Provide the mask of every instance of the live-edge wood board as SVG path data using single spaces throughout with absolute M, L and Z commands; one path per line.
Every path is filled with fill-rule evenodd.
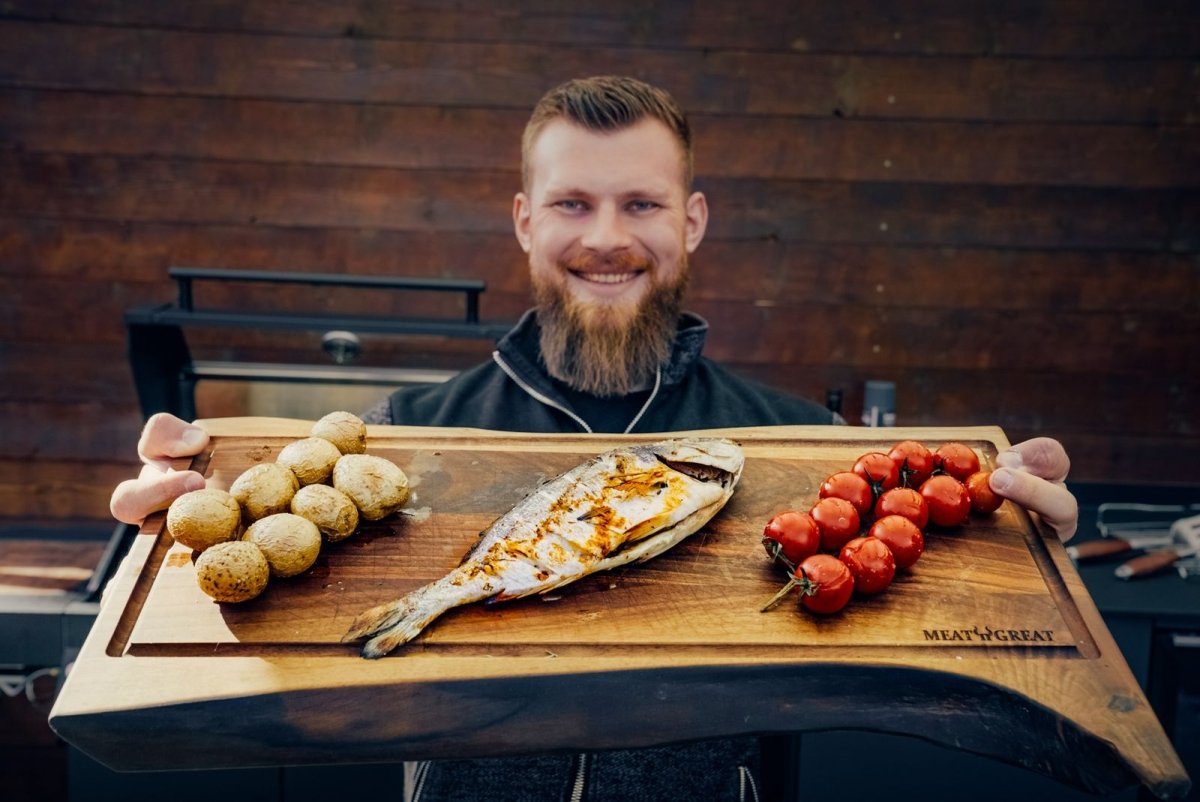
M 346 542 L 324 545 L 315 567 L 293 579 L 274 579 L 260 598 L 240 605 L 217 605 L 195 585 L 194 555 L 167 535 L 162 512 L 149 517 L 105 595 L 100 614 L 57 699 L 50 722 L 63 737 L 114 769 L 136 770 L 359 762 L 513 754 L 546 750 L 626 748 L 737 734 L 861 729 L 908 734 L 1013 763 L 1092 791 L 1109 792 L 1138 782 L 1163 799 L 1183 796 L 1190 781 L 1057 538 L 1012 502 L 959 528 L 928 531 L 923 558 L 879 596 L 853 599 L 843 612 L 826 618 L 801 611 L 792 600 L 764 614 L 759 609 L 785 579 L 760 546 L 763 525 L 776 511 L 811 507 L 824 476 L 848 468 L 859 455 L 911 437 L 932 446 L 955 439 L 973 446 L 986 468 L 1008 441 L 998 427 L 881 429 L 845 427 L 772 427 L 718 432 L 741 443 L 747 455 L 743 478 L 727 507 L 699 533 L 652 561 L 588 577 L 542 597 L 457 608 L 383 660 L 366 660 L 340 638 L 358 612 L 435 580 L 456 564 L 486 526 L 545 480 L 616 444 L 648 441 L 655 436 L 554 436 L 411 427 L 369 427 L 368 451 L 395 461 L 410 477 L 413 495 L 404 513 L 367 525 Z M 203 421 L 213 438 L 203 455 L 177 463 L 205 472 L 211 486 L 226 488 L 243 471 L 308 433 L 310 422 L 257 417 Z

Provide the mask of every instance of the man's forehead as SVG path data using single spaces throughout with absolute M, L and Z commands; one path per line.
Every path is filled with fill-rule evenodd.
M 657 119 L 646 118 L 626 127 L 609 131 L 596 131 L 562 118 L 549 122 L 540 132 L 530 147 L 528 167 L 532 184 L 559 189 L 564 185 L 586 181 L 607 183 L 637 179 L 640 184 L 661 186 L 665 188 L 682 187 L 684 174 L 684 155 L 682 146 L 667 126 Z

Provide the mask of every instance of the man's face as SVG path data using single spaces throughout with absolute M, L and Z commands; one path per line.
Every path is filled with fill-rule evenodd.
M 515 197 L 513 213 L 517 239 L 529 255 L 532 283 L 541 309 L 562 314 L 542 314 L 542 322 L 558 320 L 573 329 L 562 336 L 609 337 L 608 350 L 614 353 L 635 343 L 621 342 L 631 328 L 650 326 L 673 334 L 679 299 L 687 279 L 687 257 L 701 242 L 707 221 L 707 206 L 702 193 L 686 193 L 682 149 L 666 125 L 651 118 L 614 132 L 594 132 L 562 119 L 548 123 L 534 142 L 528 157 L 529 187 Z M 613 394 L 627 390 L 619 379 L 599 388 Z M 553 374 L 585 390 L 569 376 L 558 375 L 555 364 L 547 364 Z
M 651 292 L 652 286 L 672 283 L 686 268 L 686 255 L 695 250 L 703 236 L 708 213 L 703 195 L 685 193 L 682 148 L 664 124 L 650 117 L 622 130 L 596 133 L 561 118 L 545 125 L 529 153 L 529 187 L 514 201 L 514 222 L 519 243 L 529 255 L 533 282 L 556 282 L 580 303 L 625 310 L 627 314 Z

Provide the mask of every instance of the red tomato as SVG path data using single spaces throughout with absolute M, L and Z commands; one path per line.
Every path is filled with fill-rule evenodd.
M 978 457 L 972 448 L 962 443 L 952 442 L 941 445 L 934 453 L 933 458 L 935 470 L 942 472 L 962 481 L 972 474 L 980 470 L 980 465 Z
M 899 466 L 901 483 L 904 486 L 915 488 L 920 486 L 932 473 L 934 465 L 932 452 L 922 443 L 912 440 L 907 440 L 896 444 L 887 455 Z
M 848 541 L 857 535 L 860 527 L 860 516 L 852 503 L 842 498 L 834 497 L 826 497 L 819 500 L 813 507 L 810 514 L 818 525 L 821 533 L 821 548 L 826 551 L 835 553 Z
M 982 515 L 989 514 L 996 511 L 1001 505 L 1004 499 L 993 491 L 990 486 L 991 471 L 982 471 L 975 473 L 968 477 L 965 483 L 970 499 L 972 512 Z
M 907 568 L 915 564 L 923 552 L 924 540 L 920 529 L 908 519 L 898 515 L 889 515 L 876 521 L 869 530 L 869 536 L 874 537 L 883 542 L 892 553 L 897 567 Z
M 776 557 L 776 548 L 773 544 L 778 543 L 784 557 L 794 565 L 817 552 L 821 544 L 821 532 L 816 522 L 810 514 L 796 511 L 785 511 L 774 516 L 765 527 L 763 537 L 763 544 L 770 556 Z
M 801 602 L 806 608 L 816 613 L 829 614 L 837 612 L 847 604 L 855 587 L 854 580 L 849 568 L 837 558 L 828 554 L 816 554 L 805 559 L 798 568 L 795 575 L 802 593 Z
M 934 475 L 921 486 L 920 491 L 928 506 L 930 520 L 936 525 L 945 527 L 956 526 L 966 522 L 970 512 L 971 504 L 967 489 L 960 481 L 949 475 Z
M 870 484 L 862 477 L 855 473 L 848 471 L 843 471 L 831 475 L 825 480 L 820 489 L 819 494 L 820 498 L 832 497 L 845 499 L 853 505 L 861 518 L 869 514 L 874 500 Z
M 893 580 L 896 569 L 895 560 L 891 550 L 882 540 L 874 537 L 859 537 L 851 540 L 844 545 L 838 558 L 849 568 L 854 579 L 855 589 L 859 594 L 868 595 L 878 593 L 885 589 Z
M 888 455 L 880 452 L 871 452 L 861 456 L 854 464 L 852 471 L 861 476 L 869 482 L 875 495 L 895 487 L 899 485 L 899 467 Z
M 907 487 L 898 487 L 887 491 L 881 495 L 876 503 L 874 511 L 876 518 L 882 518 L 888 515 L 897 514 L 909 519 L 920 529 L 924 529 L 929 519 L 929 511 L 924 497 L 915 489 Z

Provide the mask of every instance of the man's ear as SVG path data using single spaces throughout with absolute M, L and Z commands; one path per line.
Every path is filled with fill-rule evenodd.
M 686 223 L 685 228 L 685 247 L 688 254 L 693 253 L 700 244 L 705 234 L 708 217 L 707 201 L 702 192 L 694 192 L 687 200 L 685 206 Z
M 531 249 L 531 235 L 530 228 L 531 206 L 528 196 L 523 192 L 519 192 L 514 197 L 512 214 L 515 234 L 522 249 L 528 254 Z

